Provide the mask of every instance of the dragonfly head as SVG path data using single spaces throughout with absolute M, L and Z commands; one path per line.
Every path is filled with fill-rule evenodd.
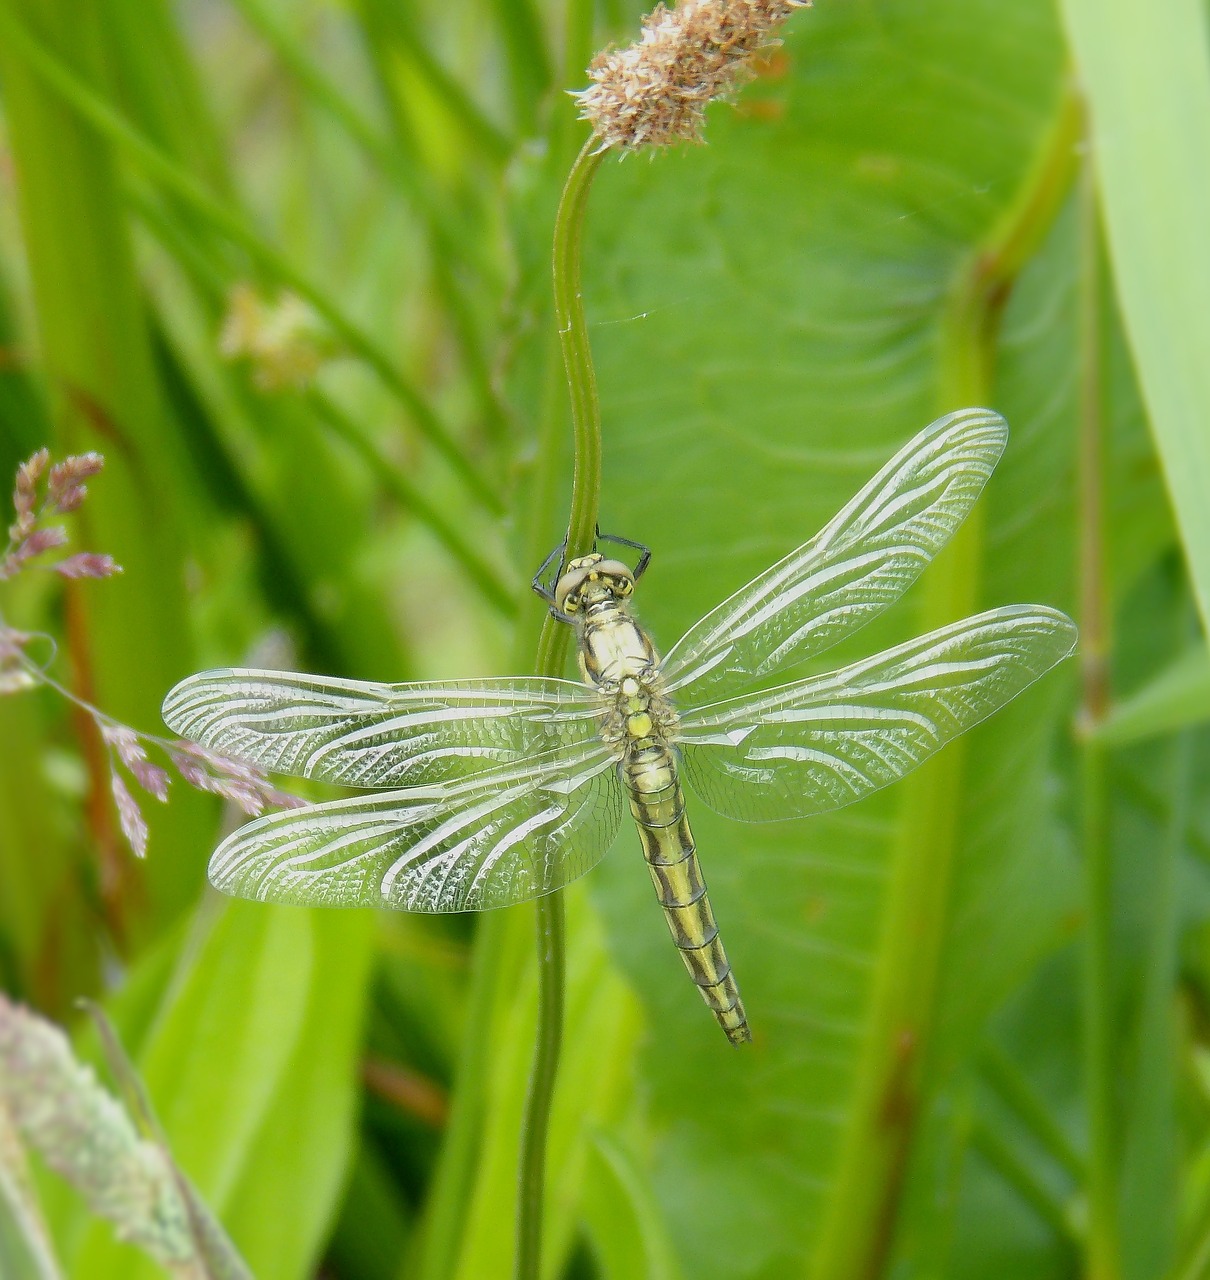
M 606 558 L 595 552 L 569 563 L 556 584 L 554 594 L 555 608 L 565 616 L 574 617 L 595 603 L 607 600 L 621 601 L 630 596 L 634 589 L 634 576 L 628 567 L 620 561 Z

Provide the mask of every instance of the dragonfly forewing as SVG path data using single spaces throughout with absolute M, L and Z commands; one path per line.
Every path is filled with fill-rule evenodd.
M 772 821 L 806 816 L 845 806 L 904 776 L 944 745 L 997 710 L 1073 651 L 1077 629 L 1065 614 L 1040 606 L 1005 607 L 969 618 L 832 673 L 682 713 L 679 737 L 685 776 L 693 790 L 717 813 L 747 821 Z
M 164 703 L 163 718 L 174 731 L 210 749 L 249 761 L 268 771 L 361 788 L 396 788 L 446 782 L 557 750 L 571 750 L 596 740 L 599 703 L 583 686 L 569 681 L 528 677 L 424 684 L 384 684 L 246 668 L 205 671 L 176 685 Z
M 1005 447 L 1008 427 L 1001 416 L 987 409 L 969 409 L 937 419 L 897 453 L 818 535 L 753 580 L 695 624 L 667 654 L 663 666 L 667 688 L 683 703 L 693 704 L 730 697 L 777 672 L 787 671 L 851 634 L 899 598 L 959 526 L 979 496 Z
M 215 851 L 209 867 L 210 882 L 228 894 L 269 902 L 306 905 L 383 907 L 434 913 L 484 910 L 527 901 L 567 885 L 597 864 L 615 840 L 625 801 L 612 755 L 600 742 L 516 766 L 507 766 L 449 784 L 411 788 L 325 803 L 260 818 L 240 828 Z

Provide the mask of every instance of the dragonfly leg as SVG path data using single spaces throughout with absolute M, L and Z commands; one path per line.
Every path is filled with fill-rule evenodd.
M 567 546 L 565 540 L 553 549 L 543 562 L 532 580 L 532 590 L 553 607 L 555 599 L 554 586 L 562 572 L 563 558 Z M 557 559 L 558 564 L 548 583 L 543 579 Z
M 615 535 L 602 533 L 598 523 L 595 533 L 596 542 L 609 542 L 639 551 L 640 555 L 632 576 L 636 582 L 639 579 L 649 564 L 652 554 L 650 548 L 640 542 Z

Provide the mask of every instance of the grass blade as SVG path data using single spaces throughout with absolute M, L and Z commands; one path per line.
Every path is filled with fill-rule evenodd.
M 1107 243 L 1120 308 L 1188 562 L 1204 627 L 1210 627 L 1210 480 L 1210 364 L 1210 313 L 1205 304 L 1210 292 L 1210 167 L 1210 38 L 1205 7 L 1197 0 L 1170 0 L 1160 13 L 1122 0 L 1064 0 L 1061 6 L 1091 113 L 1093 147 Z

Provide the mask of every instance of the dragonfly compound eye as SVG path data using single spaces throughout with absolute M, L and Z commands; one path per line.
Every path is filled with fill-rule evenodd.
M 595 568 L 596 577 L 604 584 L 612 595 L 620 599 L 628 596 L 634 591 L 634 581 L 632 573 L 623 562 L 615 560 L 602 560 Z

